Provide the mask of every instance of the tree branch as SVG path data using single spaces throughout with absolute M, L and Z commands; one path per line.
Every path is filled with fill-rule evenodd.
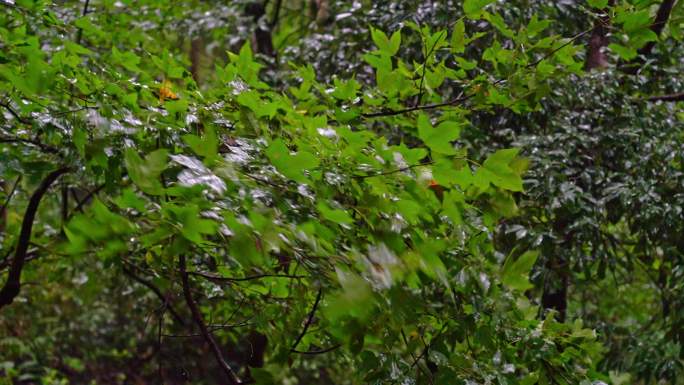
M 335 350 L 341 347 L 343 345 L 339 344 L 336 344 L 332 346 L 324 349 L 311 351 L 307 351 L 291 350 L 292 353 L 295 353 L 305 355 L 317 355 L 327 353 L 331 351 Z
M 274 274 L 262 274 L 238 278 L 226 277 L 216 275 L 208 273 L 196 271 L 190 271 L 186 273 L 188 274 L 202 277 L 216 283 L 234 282 L 238 282 L 256 280 L 266 278 L 277 278 L 298 279 L 309 278 L 306 276 L 296 275 Z
M 231 385 L 236 385 L 241 384 L 241 382 L 237 375 L 225 360 L 220 348 L 203 320 L 202 315 L 192 295 L 189 280 L 189 275 L 186 268 L 186 261 L 184 255 L 179 255 L 179 267 L 184 295 L 188 306 L 191 312 L 193 319 L 199 328 L 204 339 L 209 345 L 218 364 L 221 368 L 228 378 Z
M 474 94 L 464 96 L 460 96 L 445 102 L 425 105 L 420 105 L 399 110 L 385 109 L 378 112 L 370 113 L 362 113 L 361 116 L 365 118 L 372 118 L 388 116 L 393 116 L 415 111 L 427 110 L 436 109 L 442 107 L 454 105 L 461 103 L 471 98 Z
M 372 174 L 360 175 L 354 175 L 351 177 L 358 179 L 362 179 L 374 177 L 381 176 L 389 175 L 406 171 L 414 168 L 432 165 L 435 161 L 428 161 L 428 162 L 417 164 L 411 165 L 393 170 L 382 172 Z
M 313 320 L 316 311 L 321 299 L 322 295 L 322 288 L 319 288 L 316 298 L 311 310 L 308 315 L 307 321 L 306 321 L 303 329 L 297 338 L 290 350 L 291 352 L 300 353 L 302 352 L 296 350 L 296 348 L 303 338 L 307 332 Z
M 59 152 L 57 148 L 47 145 L 36 140 L 22 138 L 14 137 L 10 137 L 0 136 L 0 143 L 24 143 L 32 145 L 38 147 L 42 151 L 46 153 L 51 153 L 55 154 Z
M 11 107 L 9 103 L 0 103 L 0 106 L 4 107 L 4 108 L 20 122 L 25 124 L 29 124 L 31 122 L 30 121 L 22 117 Z
M 10 192 L 7 196 L 5 201 L 0 209 L 0 215 L 4 214 L 5 211 L 9 203 L 15 192 L 18 185 L 22 178 L 22 175 L 19 175 L 12 188 Z M 0 229 L 2 229 L 2 225 L 0 223 Z
M 272 31 L 273 30 L 277 24 L 279 20 L 279 16 L 282 5 L 282 0 L 277 0 L 274 6 L 274 11 L 273 16 L 269 24 L 269 25 Z
M 77 204 L 69 216 L 70 218 L 76 211 L 80 211 L 83 212 L 83 206 L 88 203 L 88 202 L 92 197 L 98 193 L 106 186 L 105 184 L 101 184 L 91 191 L 86 194 L 82 199 L 78 200 L 77 199 Z
M 168 298 L 162 293 L 160 289 L 151 282 L 141 277 L 136 274 L 130 269 L 126 267 L 123 267 L 123 272 L 128 276 L 135 281 L 151 290 L 162 302 L 166 307 L 177 322 L 182 325 L 185 325 L 185 321 L 183 319 L 176 311 L 171 304 Z
M 11 262 L 7 280 L 0 292 L 0 309 L 12 303 L 15 297 L 19 294 L 21 285 L 21 274 L 27 254 L 29 244 L 34 220 L 41 200 L 52 184 L 62 175 L 68 172 L 70 168 L 64 167 L 50 173 L 46 176 L 30 198 L 28 205 L 25 212 L 17 245 L 14 257 Z
M 684 101 L 684 92 L 672 94 L 665 95 L 661 95 L 648 97 L 646 100 L 651 101 Z
M 657 12 L 656 17 L 653 23 L 650 28 L 655 34 L 659 37 L 667 23 L 676 0 L 664 0 L 661 4 Z M 638 50 L 639 55 L 647 56 L 650 54 L 656 43 L 657 42 L 649 41 L 645 46 Z
M 415 111 L 428 110 L 459 104 L 466 101 L 476 95 L 474 94 L 470 94 L 468 95 L 460 95 L 445 102 L 423 105 L 419 105 L 398 110 L 386 109 L 377 112 L 369 113 L 362 113 L 360 116 L 364 118 L 372 118 L 389 116 L 393 116 Z M 557 47 L 537 60 L 525 66 L 524 69 L 532 68 L 553 55 L 562 49 L 571 44 L 578 39 L 593 30 L 593 28 L 581 32 L 568 39 L 568 41 Z M 493 82 L 492 85 L 497 85 L 506 81 L 506 79 L 502 78 Z

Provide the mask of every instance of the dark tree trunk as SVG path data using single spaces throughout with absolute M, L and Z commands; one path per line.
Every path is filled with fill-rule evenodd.
M 199 86 L 200 82 L 200 72 L 202 53 L 203 45 L 203 41 L 201 37 L 195 37 L 191 42 L 190 50 L 191 70 L 192 77 Z
M 264 3 L 260 2 L 252 2 L 247 5 L 245 11 L 247 15 L 252 17 L 256 25 L 252 41 L 254 51 L 261 54 L 272 57 L 275 57 L 275 52 L 272 41 L 271 27 L 270 24 L 260 22 L 260 20 L 266 13 L 266 8 Z
M 609 43 L 608 34 L 608 28 L 610 21 L 605 9 L 599 11 L 600 15 L 595 22 L 587 47 L 587 54 L 585 62 L 585 69 L 588 71 L 597 68 L 604 68 L 608 66 L 608 62 L 604 50 Z M 609 5 L 613 5 L 614 1 L 610 0 Z
M 554 282 L 546 282 L 542 296 L 542 306 L 545 311 L 551 309 L 556 311 L 556 315 L 559 322 L 564 322 L 566 318 L 567 304 L 568 279 L 567 274 L 559 273 L 556 269 L 556 272 Z

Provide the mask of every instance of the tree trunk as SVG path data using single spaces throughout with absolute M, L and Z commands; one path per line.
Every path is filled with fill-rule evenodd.
M 604 68 L 608 66 L 608 62 L 604 50 L 609 43 L 608 34 L 608 27 L 610 20 L 607 14 L 607 9 L 599 10 L 600 14 L 594 25 L 588 44 L 587 50 L 587 54 L 585 62 L 585 69 L 589 71 L 596 68 Z M 614 1 L 610 0 L 609 5 L 613 5 Z

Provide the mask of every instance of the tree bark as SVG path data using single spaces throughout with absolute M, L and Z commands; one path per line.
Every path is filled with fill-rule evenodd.
M 202 53 L 203 44 L 203 40 L 201 37 L 197 37 L 192 39 L 190 49 L 191 71 L 192 76 L 195 81 L 199 86 L 201 78 L 200 77 L 200 72 Z
M 260 19 L 266 14 L 266 8 L 264 3 L 260 2 L 252 2 L 247 5 L 246 10 L 246 14 L 252 17 L 256 25 L 253 35 L 252 41 L 253 47 L 255 52 L 271 57 L 275 57 L 275 51 L 273 45 L 270 25 L 264 23 L 260 23 Z
M 242 383 L 235 372 L 225 360 L 220 348 L 204 321 L 201 313 L 192 295 L 189 279 L 189 275 L 187 271 L 185 256 L 181 255 L 179 258 L 179 267 L 184 297 L 192 315 L 194 321 L 198 327 L 203 338 L 210 347 L 215 358 L 219 366 L 228 379 L 231 385 L 237 385 Z
M 651 29 L 659 38 L 670 16 L 672 10 L 677 0 L 664 0 L 661 4 L 657 12 L 654 22 L 651 26 Z M 656 43 L 652 41 L 649 42 L 637 52 L 641 55 L 647 56 L 651 53 Z
M 12 303 L 15 297 L 19 294 L 21 286 L 21 275 L 26 257 L 31 235 L 33 225 L 41 199 L 55 181 L 62 175 L 70 170 L 65 167 L 54 171 L 46 176 L 30 198 L 23 220 L 14 256 L 11 262 L 7 280 L 0 292 L 0 309 Z
M 587 50 L 587 54 L 585 62 L 585 69 L 589 71 L 596 68 L 605 68 L 609 64 L 606 58 L 604 51 L 609 42 L 608 35 L 608 25 L 610 22 L 606 9 L 598 11 L 601 13 L 595 22 L 588 44 Z M 613 5 L 614 1 L 610 0 L 609 5 Z

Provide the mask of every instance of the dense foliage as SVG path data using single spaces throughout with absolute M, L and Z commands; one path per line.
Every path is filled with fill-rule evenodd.
M 242 384 L 684 384 L 684 170 L 683 49 L 684 2 L 671 0 L 505 1 L 475 0 L 437 2 L 289 0 L 219 2 L 192 0 L 90 1 L 0 0 L 0 359 L 0 384 Z

